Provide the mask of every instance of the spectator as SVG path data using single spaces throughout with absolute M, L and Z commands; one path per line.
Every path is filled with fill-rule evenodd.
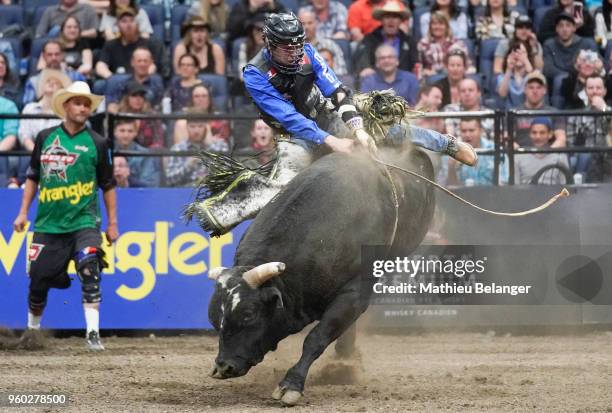
M 317 28 L 316 37 L 321 38 L 348 39 L 349 35 L 347 24 L 348 16 L 348 11 L 345 5 L 336 0 L 310 0 L 310 5 L 303 8 L 314 13 L 317 24 Z
M 506 0 L 488 0 L 485 9 L 484 15 L 477 19 L 475 32 L 476 38 L 481 41 L 487 39 L 512 39 L 515 28 L 515 22 L 519 14 L 516 10 L 509 11 Z
M 550 165 L 556 165 L 569 171 L 569 167 L 566 155 L 561 153 L 539 153 L 537 154 L 525 154 L 515 156 L 514 160 L 515 182 L 518 184 L 530 184 L 535 175 L 544 168 Z M 529 135 L 532 147 L 543 149 L 550 148 L 550 144 L 553 139 L 553 124 L 549 117 L 537 117 L 532 120 L 529 130 Z M 567 183 L 564 178 L 559 169 L 551 169 L 543 174 L 537 183 L 550 184 L 562 184 Z
M 252 18 L 247 25 L 247 30 L 248 34 L 245 41 L 240 44 L 238 56 L 238 63 L 237 65 L 239 78 L 242 80 L 242 72 L 247 63 L 263 48 L 265 44 L 263 34 L 263 26 L 265 18 L 265 14 L 259 14 Z
M 0 152 L 10 151 L 16 147 L 17 141 L 17 134 L 19 125 L 19 121 L 16 117 L 15 119 L 0 119 Z M 19 114 L 17 107 L 14 102 L 6 98 L 0 97 L 0 114 Z
M 387 0 L 356 0 L 348 7 L 348 20 L 347 25 L 350 32 L 351 39 L 355 42 L 361 42 L 365 36 L 377 29 L 381 24 L 381 22 L 373 17 L 373 12 L 375 8 L 381 8 Z
M 451 158 L 448 159 L 448 178 L 447 183 L 453 185 L 494 185 L 494 156 L 488 155 L 479 157 L 479 161 L 477 165 L 473 167 L 466 167 Z M 482 137 L 483 135 L 480 119 L 476 118 L 463 118 L 460 122 L 460 132 L 463 141 L 469 143 L 474 149 L 493 150 L 495 146 L 493 141 Z M 499 181 L 503 183 L 507 182 L 507 162 L 503 159 L 499 171 Z
M 458 39 L 467 39 L 469 26 L 466 14 L 461 11 L 454 0 L 435 0 L 430 11 L 421 15 L 419 25 L 420 23 L 421 35 L 428 33 L 430 26 L 430 20 L 434 13 L 442 13 L 446 18 L 447 24 L 449 24 L 454 37 Z M 416 22 L 412 24 L 417 24 Z
M 20 101 L 20 91 L 18 86 L 20 82 L 16 78 L 12 73 L 7 56 L 0 52 L 0 96 L 10 100 L 18 105 Z
M 542 46 L 538 41 L 532 29 L 532 23 L 528 16 L 523 15 L 516 18 L 515 23 L 514 36 L 510 39 L 505 38 L 500 40 L 496 48 L 495 52 L 493 72 L 496 76 L 503 73 L 503 66 L 505 63 L 505 59 L 512 45 L 516 45 L 518 43 L 522 43 L 527 51 L 531 63 L 534 68 L 541 71 L 544 64 Z
M 227 32 L 226 24 L 230 11 L 228 4 L 223 0 L 194 0 L 188 12 L 188 16 L 199 16 L 201 17 L 210 24 L 210 36 L 214 38 L 217 37 L 226 37 L 226 30 Z
M 336 54 L 330 50 L 325 48 L 321 48 L 317 50 L 319 54 L 326 62 L 329 67 L 335 72 L 336 60 Z M 355 83 L 354 79 L 351 75 L 347 74 L 341 75 L 336 74 L 336 75 L 343 85 L 354 89 L 354 85 Z M 340 53 L 340 59 L 343 59 L 343 55 Z
M 570 16 L 574 19 L 575 31 L 578 36 L 592 39 L 594 35 L 595 24 L 589 12 L 584 10 L 584 0 L 557 0 L 558 2 L 556 7 L 550 9 L 543 17 L 540 23 L 537 36 L 539 41 L 543 44 L 548 40 L 553 38 L 558 34 L 557 27 L 559 15 L 564 14 Z
M 145 98 L 147 91 L 143 85 L 135 81 L 131 81 L 127 86 L 125 93 L 120 102 L 118 111 L 122 113 L 143 114 L 149 114 L 153 112 L 150 104 Z M 141 119 L 136 121 L 138 126 L 138 135 L 135 141 L 146 148 L 163 148 L 165 145 L 165 129 L 162 123 L 159 119 Z
M 418 101 L 416 105 L 416 109 L 428 112 L 440 112 L 442 107 L 442 90 L 436 85 L 428 85 L 426 84 L 420 88 L 418 96 Z M 432 129 L 440 133 L 445 134 L 446 132 L 445 121 L 441 118 L 424 118 L 418 118 L 414 121 L 416 126 Z
M 159 168 L 159 159 L 157 158 L 142 156 L 131 156 L 127 158 L 132 185 L 129 186 L 152 187 L 159 186 L 160 181 Z M 129 119 L 121 119 L 116 121 L 114 128 L 114 136 L 115 150 L 122 151 L 128 151 L 142 153 L 149 153 L 148 149 L 138 144 L 135 140 L 138 135 L 138 126 L 136 121 Z
M 467 64 L 468 60 L 466 54 L 460 49 L 450 50 L 445 59 L 446 76 L 435 83 L 443 93 L 442 105 L 445 106 L 451 103 L 459 103 L 459 85 L 462 80 L 466 78 Z
M 564 109 L 576 109 L 583 108 L 588 104 L 588 100 L 585 89 L 585 83 L 587 78 L 594 75 L 601 76 L 605 74 L 603 66 L 603 62 L 597 53 L 590 50 L 582 50 L 576 55 L 574 68 L 563 81 L 561 89 L 564 99 Z
M 399 60 L 396 48 L 388 44 L 382 44 L 377 48 L 375 53 L 376 59 L 376 72 L 363 78 L 361 84 L 361 91 L 368 92 L 375 90 L 382 90 L 393 89 L 398 96 L 402 96 L 411 105 L 415 105 L 419 88 L 419 82 L 415 75 L 407 71 L 399 70 Z
M 306 8 L 301 8 L 298 17 L 304 28 L 306 40 L 304 40 L 314 46 L 320 53 L 320 49 L 326 49 L 333 55 L 334 67 L 334 73 L 338 76 L 344 76 L 348 74 L 347 71 L 345 58 L 341 48 L 334 40 L 320 35 L 318 29 L 318 24 L 314 12 Z
M 193 111 L 200 113 L 218 114 L 213 105 L 209 88 L 203 84 L 195 86 L 192 90 L 192 97 L 191 102 L 193 107 Z M 229 121 L 222 119 L 208 120 L 211 132 L 215 138 L 224 140 L 229 144 L 231 132 Z M 179 119 L 175 124 L 173 136 L 174 136 L 174 144 L 178 143 L 187 136 L 187 121 L 184 119 Z
M 164 94 L 164 86 L 161 77 L 153 71 L 154 64 L 151 52 L 147 47 L 137 47 L 133 52 L 130 62 L 131 75 L 117 75 L 113 76 L 108 80 L 106 88 L 106 98 L 107 110 L 112 113 L 116 113 L 118 109 L 118 104 L 121 98 L 125 93 L 127 86 L 130 82 L 136 82 L 144 86 L 146 90 L 145 98 L 153 108 L 159 107 L 162 98 Z
M 51 102 L 53 94 L 58 90 L 67 88 L 72 81 L 63 72 L 53 69 L 44 69 L 38 77 L 37 86 L 37 101 L 28 103 L 23 109 L 22 114 L 36 114 L 53 115 L 54 113 L 51 107 Z M 58 119 L 23 119 L 20 121 L 18 137 L 22 148 L 30 152 L 33 150 L 36 137 L 41 130 L 54 126 L 58 126 L 63 120 Z
M 139 182 L 133 179 L 131 175 L 130 167 L 126 158 L 122 156 L 115 156 L 113 160 L 113 176 L 115 180 L 117 187 L 121 188 L 134 187 L 142 187 L 143 185 Z
M 582 116 L 572 116 L 568 117 L 567 134 L 567 139 L 573 146 L 584 147 L 607 146 L 607 137 L 610 126 L 610 116 L 601 116 L 597 117 L 584 115 Z M 601 153 L 579 153 L 573 157 L 572 162 L 575 172 L 586 175 L 586 182 L 599 182 L 603 180 L 609 180 L 611 173 L 609 156 L 605 156 Z M 608 112 L 612 110 L 606 103 L 604 99 L 607 91 L 602 77 L 594 75 L 586 79 L 585 88 L 588 99 L 588 104 L 585 109 L 592 112 Z
M 549 39 L 544 43 L 544 74 L 551 82 L 558 75 L 570 72 L 576 56 L 580 50 L 587 49 L 597 51 L 597 47 L 591 38 L 583 38 L 575 34 L 576 30 L 576 26 L 574 18 L 570 15 L 565 13 L 559 13 L 556 19 L 556 28 L 557 36 Z
M 187 107 L 191 106 L 192 102 L 192 93 L 194 88 L 198 85 L 202 84 L 202 82 L 197 76 L 197 71 L 199 66 L 199 62 L 196 56 L 190 53 L 186 53 L 179 58 L 178 65 L 179 69 L 178 73 L 180 77 L 174 77 L 167 91 L 167 96 L 171 97 L 172 110 L 173 112 L 182 111 Z
M 89 45 L 89 41 L 81 37 L 81 30 L 79 21 L 73 16 L 69 16 L 62 24 L 60 30 L 60 34 L 58 40 L 62 48 L 64 55 L 64 62 L 67 67 L 82 74 L 86 78 L 89 76 L 93 67 L 93 55 Z M 37 70 L 42 70 L 46 68 L 46 63 L 42 56 L 38 60 Z
M 135 19 L 139 29 L 141 38 L 149 39 L 153 31 L 153 29 L 149 17 L 144 9 L 138 7 L 136 0 L 110 0 L 108 10 L 103 13 L 99 28 L 99 31 L 103 32 L 106 41 L 110 41 L 119 37 L 120 35 L 120 31 L 118 25 L 118 18 L 117 14 L 119 10 L 129 7 L 136 12 Z
M 394 45 L 397 49 L 399 53 L 399 68 L 402 70 L 411 71 L 417 61 L 417 49 L 416 44 L 412 38 L 400 30 L 401 23 L 409 18 L 410 14 L 403 4 L 395 0 L 390 0 L 381 7 L 375 9 L 373 13 L 373 17 L 381 21 L 381 26 L 373 31 L 365 37 L 357 49 L 354 57 L 356 66 L 354 70 L 361 78 L 375 73 L 375 52 L 378 46 L 384 43 L 389 43 Z
M 173 62 L 174 71 L 178 73 L 178 59 L 183 55 L 188 52 L 196 56 L 199 62 L 199 73 L 205 73 L 225 75 L 225 56 L 222 48 L 218 44 L 211 41 L 209 35 L 210 25 L 200 17 L 192 17 L 183 25 L 181 33 L 183 39 L 175 46 Z
M 612 0 L 602 0 L 602 7 L 597 10 L 595 14 L 595 39 L 602 49 L 605 50 L 607 46 L 608 41 L 612 39 Z
M 511 49 L 506 57 L 506 61 L 504 67 L 504 74 L 498 74 L 496 82 L 496 90 L 498 95 L 502 100 L 506 109 L 514 108 L 523 103 L 525 98 L 525 92 L 526 78 L 527 74 L 532 72 L 534 69 L 529 59 L 529 55 L 524 44 L 519 43 Z
M 189 118 L 187 121 L 187 136 L 171 147 L 171 151 L 206 151 L 227 152 L 229 149 L 225 141 L 214 138 L 211 131 L 210 126 L 206 121 Z M 194 157 L 173 157 L 168 159 L 166 171 L 166 181 L 168 185 L 175 186 L 190 186 L 205 175 L 206 171 L 202 166 L 198 158 Z M 193 108 L 189 108 L 187 114 L 198 114 L 199 112 Z
M 77 81 L 86 81 L 85 77 L 80 73 L 71 69 L 71 68 L 66 65 L 62 48 L 58 40 L 49 40 L 44 44 L 41 54 L 46 68 L 59 70 L 66 74 L 70 78 L 72 82 Z M 23 104 L 25 105 L 36 100 L 36 87 L 38 83 L 38 75 L 30 77 L 26 83 L 25 86 L 23 98 Z
M 251 146 L 253 150 L 257 152 L 258 156 L 257 156 L 259 164 L 263 165 L 271 161 L 274 157 L 275 143 L 273 136 L 273 132 L 269 125 L 267 125 L 262 119 L 258 119 L 253 122 L 250 134 L 251 136 Z
M 244 37 L 247 35 L 246 28 L 246 23 L 259 13 L 276 13 L 285 12 L 285 7 L 276 0 L 240 0 L 232 6 L 226 25 L 228 29 L 228 40 L 229 44 L 239 37 Z
M 100 16 L 105 12 L 107 11 L 110 5 L 110 1 L 108 0 L 83 0 L 83 2 L 88 4 L 92 6 L 95 10 L 98 16 Z
M 484 111 L 489 111 L 491 110 L 481 105 L 482 94 L 480 86 L 474 79 L 466 78 L 459 83 L 459 103 L 446 105 L 443 109 L 444 112 L 461 112 Z M 486 118 L 479 121 L 479 128 L 483 134 L 483 138 L 492 140 L 494 137 L 494 118 Z M 456 118 L 447 118 L 445 122 L 446 126 L 446 133 L 462 138 L 460 130 L 460 119 Z
M 462 51 L 466 59 L 466 66 L 468 73 L 475 71 L 471 61 L 468 57 L 468 52 L 467 48 L 463 42 L 454 38 L 448 21 L 445 15 L 439 11 L 434 13 L 429 20 L 429 29 L 426 36 L 419 41 L 417 46 L 419 59 L 418 59 L 421 64 L 420 77 L 426 77 L 443 73 L 444 69 L 444 63 L 448 54 L 452 51 L 457 50 Z
M 80 2 L 77 0 L 59 0 L 58 5 L 47 7 L 42 16 L 36 28 L 36 38 L 45 37 L 56 37 L 60 32 L 60 25 L 70 16 L 74 16 L 79 22 L 82 28 L 81 37 L 91 39 L 97 37 L 98 19 L 95 9 L 91 5 Z
M 149 49 L 153 57 L 154 64 L 150 69 L 150 74 L 158 73 L 163 77 L 167 77 L 170 72 L 170 68 L 167 62 L 163 45 L 159 42 L 153 39 L 144 39 L 140 34 L 138 24 L 135 19 L 136 15 L 136 11 L 130 7 L 117 10 L 119 31 L 120 35 L 118 38 L 105 42 L 98 61 L 95 66 L 96 74 L 103 79 L 107 79 L 114 74 L 124 74 L 130 71 L 130 63 L 134 50 L 140 47 L 144 47 Z
M 528 74 L 526 79 L 525 94 L 525 100 L 523 104 L 519 105 L 516 109 L 521 110 L 533 110 L 556 111 L 557 109 L 544 103 L 547 95 L 547 82 L 542 73 L 536 70 Z M 531 144 L 529 133 L 532 117 L 517 117 L 514 129 L 515 133 L 514 144 L 516 148 L 521 147 L 529 147 Z M 552 144 L 553 147 L 564 147 L 566 143 L 566 137 L 564 116 L 553 117 L 553 134 L 554 140 Z

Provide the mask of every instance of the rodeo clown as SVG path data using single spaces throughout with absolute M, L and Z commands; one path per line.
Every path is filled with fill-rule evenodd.
M 86 123 L 90 115 L 102 101 L 103 97 L 92 94 L 86 82 L 75 82 L 66 88 L 58 90 L 52 98 L 52 111 L 64 120 L 59 126 L 42 130 L 37 136 L 31 158 L 19 213 L 14 222 L 14 229 L 19 232 L 26 229 L 28 210 L 38 190 L 38 205 L 32 242 L 28 254 L 28 271 L 30 279 L 28 302 L 29 306 L 27 330 L 22 339 L 35 335 L 40 328 L 41 318 L 46 305 L 49 288 L 67 289 L 71 283 L 67 271 L 70 260 L 74 260 L 82 288 L 82 297 L 87 329 L 86 337 L 88 349 L 96 351 L 104 350 L 99 334 L 100 273 L 105 264 L 100 229 L 100 210 L 98 200 L 98 189 L 102 190 L 107 213 L 106 237 L 110 244 L 118 238 L 115 185 L 111 152 L 107 140 L 89 128 Z
M 313 156 L 325 150 L 349 153 L 353 150 L 355 139 L 362 145 L 371 147 L 375 142 L 364 128 L 364 122 L 353 100 L 352 91 L 343 85 L 311 44 L 304 44 L 305 33 L 301 23 L 293 13 L 270 14 L 265 21 L 263 31 L 265 46 L 244 68 L 243 77 L 246 88 L 265 122 L 273 128 L 277 142 L 277 160 L 269 177 L 246 169 L 222 191 L 207 190 L 205 195 L 193 202 L 186 210 L 186 218 L 196 215 L 202 228 L 214 236 L 223 234 L 242 221 L 253 217 L 300 171 L 310 164 Z M 434 151 L 445 153 L 465 164 L 472 166 L 477 162 L 477 155 L 469 144 L 458 141 L 455 137 L 402 123 L 400 128 L 394 127 L 385 130 L 395 135 L 392 139 L 410 139 L 415 144 Z M 242 182 L 248 182 L 249 192 L 239 194 L 228 191 Z M 204 163 L 213 176 L 218 168 L 204 158 Z

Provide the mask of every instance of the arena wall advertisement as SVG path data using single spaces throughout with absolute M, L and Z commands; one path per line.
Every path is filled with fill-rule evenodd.
M 212 267 L 232 264 L 236 246 L 249 223 L 243 224 L 220 238 L 210 238 L 193 222 L 187 225 L 180 218 L 181 209 L 191 199 L 192 191 L 188 189 L 118 189 L 118 211 L 120 238 L 112 247 L 105 247 L 110 267 L 104 271 L 102 282 L 103 298 L 100 324 L 107 329 L 211 329 L 207 314 L 208 301 L 214 284 L 207 277 L 207 270 Z M 32 236 L 32 228 L 26 233 L 13 232 L 12 224 L 21 201 L 22 190 L 0 189 L 3 211 L 0 217 L 0 326 L 18 329 L 26 327 L 28 278 L 26 272 L 26 252 Z M 51 290 L 43 324 L 43 328 L 64 329 L 82 328 L 84 324 L 79 281 L 71 265 L 72 286 L 67 290 Z M 32 222 L 36 208 L 33 204 L 29 217 Z

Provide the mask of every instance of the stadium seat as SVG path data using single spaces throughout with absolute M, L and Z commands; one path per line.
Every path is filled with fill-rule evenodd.
M 227 112 L 228 107 L 229 93 L 229 87 L 228 82 L 226 76 L 209 74 L 205 74 L 197 76 L 205 85 L 209 86 L 212 97 L 213 103 L 216 110 L 223 112 Z
M 474 65 L 477 67 L 478 62 L 476 59 L 475 43 L 473 39 L 461 39 L 461 40 L 465 45 L 467 49 L 469 58 L 470 58 Z
M 554 5 L 556 1 L 552 0 L 530 0 L 529 3 L 529 9 L 535 11 L 539 10 L 537 9 L 548 8 Z
M 35 30 L 41 20 L 45 10 L 50 6 L 45 5 L 41 5 L 36 7 L 33 14 L 32 26 Z
M 10 37 L 0 39 L 0 51 L 4 52 L 9 61 L 10 70 L 14 74 L 19 71 L 19 67 L 20 61 L 23 56 L 22 44 L 21 39 Z M 6 45 L 1 43 L 6 42 Z
M 608 41 L 604 54 L 604 64 L 607 72 L 608 71 L 609 71 L 611 67 L 610 62 L 610 57 L 612 53 L 612 42 Z
M 180 31 L 182 23 L 185 21 L 189 7 L 190 6 L 180 5 L 182 6 L 177 6 L 172 10 L 171 21 L 171 32 L 170 36 L 171 44 L 176 44 L 180 39 Z
M 9 5 L 7 6 L 0 6 L 0 28 L 3 29 L 12 24 L 17 24 L 23 27 L 24 21 L 24 16 L 23 7 L 16 5 Z
M 349 73 L 351 73 L 352 69 L 352 59 L 350 41 L 346 39 L 333 39 L 338 45 L 342 51 L 344 58 L 348 74 Z
M 533 24 L 534 28 L 539 28 L 542 20 L 544 16 L 552 7 L 541 7 L 534 10 L 533 20 Z
M 151 23 L 153 30 L 152 38 L 156 39 L 162 42 L 166 41 L 165 40 L 164 17 L 164 11 L 163 6 L 150 4 L 151 5 L 141 5 L 141 7 L 147 14 Z
M 558 75 L 554 78 L 553 83 L 552 93 L 551 100 L 552 106 L 558 109 L 563 109 L 565 104 L 564 97 L 562 91 L 562 86 L 563 82 L 568 75 L 566 72 L 562 74 Z
M 42 37 L 44 38 L 38 38 L 33 40 L 31 44 L 30 54 L 29 61 L 29 74 L 32 75 L 37 72 L 37 66 L 39 57 L 42 51 L 43 46 L 50 38 Z
M 492 93 L 494 89 L 493 66 L 495 51 L 500 39 L 487 39 L 480 42 L 480 49 L 478 66 L 480 72 L 484 78 L 484 88 L 488 93 Z
M 239 70 L 239 53 L 241 45 L 246 42 L 246 37 L 239 37 L 232 42 L 231 49 L 231 64 L 230 68 L 232 73 L 238 74 Z

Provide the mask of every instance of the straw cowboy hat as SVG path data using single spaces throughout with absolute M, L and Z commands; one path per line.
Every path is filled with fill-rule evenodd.
M 55 79 L 59 81 L 62 89 L 66 88 L 70 85 L 72 81 L 66 74 L 59 70 L 53 69 L 43 69 L 39 74 L 37 83 L 36 88 L 36 92 L 37 98 L 41 98 L 43 95 L 46 82 L 51 79 Z
M 372 16 L 377 20 L 381 20 L 384 15 L 389 14 L 394 14 L 398 15 L 402 20 L 406 20 L 410 17 L 410 13 L 408 9 L 404 5 L 398 1 L 387 1 L 382 7 L 374 9 Z
M 92 94 L 88 84 L 82 81 L 76 81 L 68 86 L 67 88 L 58 90 L 54 95 L 52 99 L 51 106 L 54 113 L 61 118 L 65 118 L 65 113 L 63 105 L 65 102 L 74 97 L 87 97 L 91 102 L 91 108 L 93 113 L 105 97 L 103 96 Z

